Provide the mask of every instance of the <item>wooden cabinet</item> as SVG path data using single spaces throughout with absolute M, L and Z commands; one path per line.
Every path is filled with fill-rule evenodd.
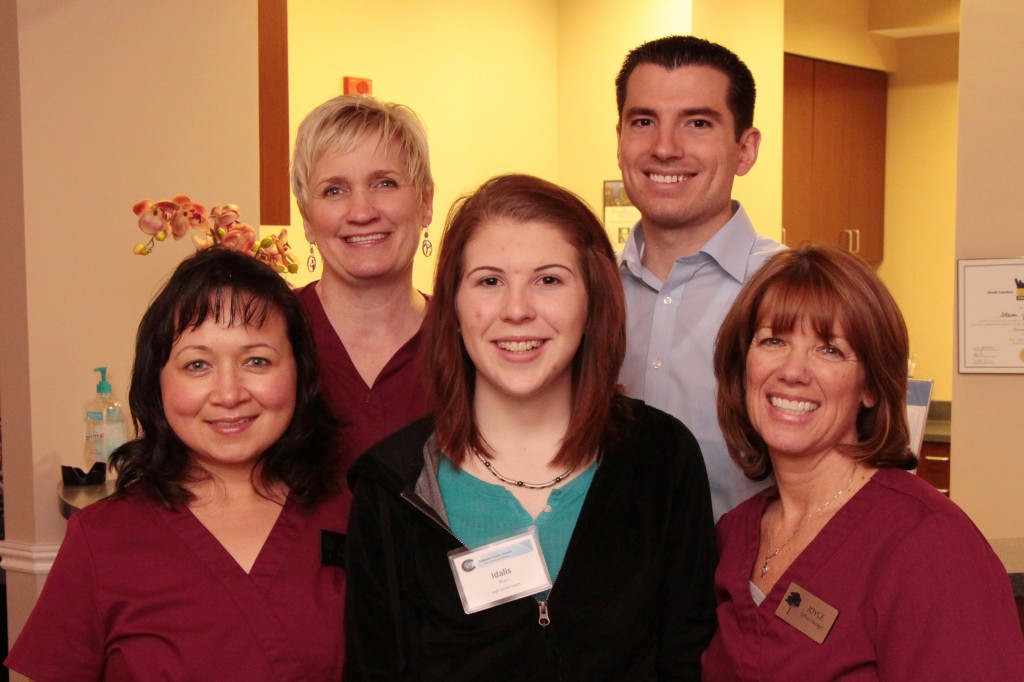
M 922 446 L 917 473 L 923 479 L 931 484 L 944 494 L 949 495 L 950 481 L 950 459 L 951 449 L 949 443 L 925 441 Z
M 794 247 L 806 242 L 832 244 L 857 254 L 868 263 L 880 263 L 883 256 L 887 73 L 786 54 L 784 74 L 783 183 L 783 236 L 785 244 Z

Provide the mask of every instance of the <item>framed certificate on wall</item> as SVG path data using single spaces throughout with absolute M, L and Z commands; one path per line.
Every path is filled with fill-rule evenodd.
M 1024 374 L 1024 258 L 1008 259 L 958 259 L 958 368 L 960 373 Z

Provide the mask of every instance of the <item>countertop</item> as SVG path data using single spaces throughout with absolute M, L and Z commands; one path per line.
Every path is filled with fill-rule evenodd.
M 1013 538 L 993 539 L 989 541 L 993 549 L 1004 565 L 1010 577 L 1011 587 L 1016 598 L 1024 598 L 1024 537 L 1020 538 Z
M 61 515 L 67 518 L 87 505 L 102 499 L 113 493 L 115 489 L 115 481 L 107 481 L 101 484 L 77 486 L 78 485 L 66 485 L 62 482 L 58 482 L 58 496 Z

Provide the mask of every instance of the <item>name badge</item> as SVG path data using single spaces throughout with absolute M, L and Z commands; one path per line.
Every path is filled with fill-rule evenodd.
M 470 614 L 549 589 L 552 584 L 540 545 L 536 527 L 530 527 L 527 531 L 473 550 L 460 549 L 449 552 L 448 557 L 465 613 Z
M 775 612 L 777 616 L 819 644 L 823 643 L 839 614 L 838 610 L 826 603 L 795 583 L 791 583 L 787 589 L 787 595 Z

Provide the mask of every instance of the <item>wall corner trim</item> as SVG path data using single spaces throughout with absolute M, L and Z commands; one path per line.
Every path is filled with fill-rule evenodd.
M 0 567 L 7 572 L 15 572 L 36 575 L 45 575 L 49 573 L 57 554 L 60 544 L 32 544 L 4 541 L 0 541 Z

